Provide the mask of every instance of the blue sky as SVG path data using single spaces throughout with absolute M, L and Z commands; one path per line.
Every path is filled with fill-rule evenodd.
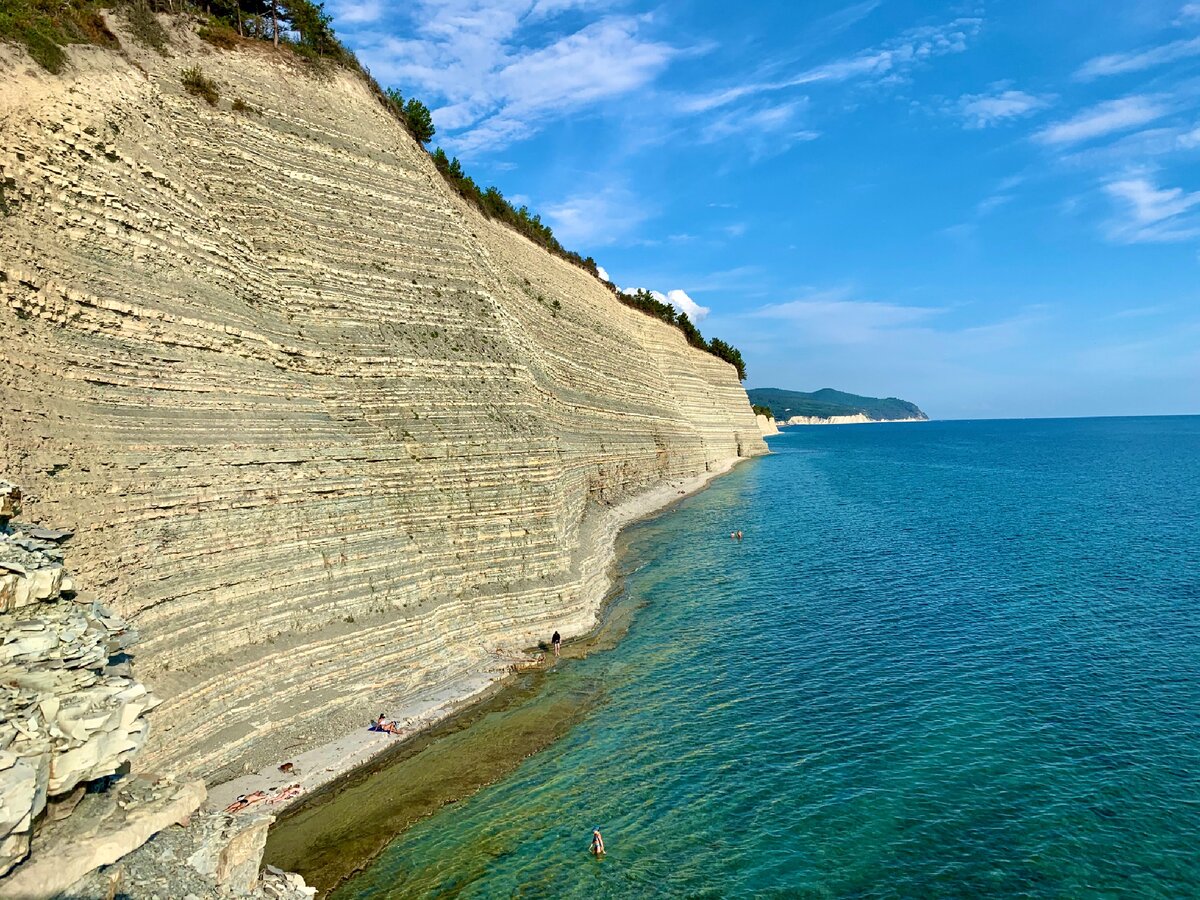
M 565 246 L 595 257 L 619 286 L 657 289 L 696 313 L 701 330 L 739 345 L 749 366 L 747 385 L 811 390 L 824 387 L 911 399 L 936 418 L 1200 413 L 1200 3 L 1193 0 L 1017 0 L 965 3 L 898 0 L 761 2 L 574 0 L 330 0 L 335 27 L 381 82 L 432 107 L 440 146 L 461 158 L 468 172 L 543 215 Z

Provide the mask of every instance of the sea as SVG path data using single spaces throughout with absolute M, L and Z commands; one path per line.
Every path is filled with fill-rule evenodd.
M 421 897 L 1200 898 L 1200 417 L 942 422 L 793 428 L 769 440 L 772 455 L 745 463 L 663 515 L 627 529 L 621 541 L 622 600 L 631 613 L 627 632 L 614 648 L 560 662 L 528 704 L 575 702 L 580 711 L 560 735 L 497 782 L 415 824 L 333 894 L 337 899 Z M 607 851 L 599 860 L 588 852 L 593 828 L 601 829 Z

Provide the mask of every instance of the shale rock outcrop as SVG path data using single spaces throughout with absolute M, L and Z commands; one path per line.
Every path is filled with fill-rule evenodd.
M 447 188 L 425 154 L 351 73 L 316 74 L 266 47 L 219 51 L 179 29 L 167 57 L 140 48 L 115 25 L 124 52 L 77 47 L 67 75 L 48 76 L 14 48 L 0 47 L 0 173 L 5 199 L 0 231 L 0 472 L 25 486 L 35 518 L 73 529 L 72 568 L 141 633 L 137 672 L 164 700 L 138 768 L 217 782 L 300 751 L 491 664 L 498 647 L 525 647 L 555 630 L 577 634 L 594 621 L 608 548 L 597 536 L 597 512 L 648 489 L 766 451 L 758 425 L 732 367 L 687 345 L 677 330 L 620 304 L 596 279 L 469 209 Z M 222 100 L 212 108 L 183 91 L 179 70 L 197 65 L 218 82 Z M 81 628 L 83 612 L 74 611 L 53 632 Z M 121 741 L 137 737 L 122 718 Z
M 59 543 L 70 534 L 8 522 L 19 510 L 19 490 L 0 481 L 0 875 L 4 875 L 28 855 L 35 822 L 51 803 L 59 810 L 78 804 L 83 785 L 114 774 L 143 746 L 149 725 L 144 716 L 158 701 L 130 674 L 124 651 L 134 638 L 124 622 L 98 602 L 76 597 L 72 580 L 65 574 Z

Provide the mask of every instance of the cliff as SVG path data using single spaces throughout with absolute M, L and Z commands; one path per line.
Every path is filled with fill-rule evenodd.
M 496 665 L 497 649 L 526 647 L 550 632 L 579 633 L 595 620 L 614 519 L 599 514 L 615 504 L 766 450 L 734 368 L 686 345 L 679 331 L 620 304 L 596 279 L 469 209 L 445 187 L 429 160 L 353 75 L 336 71 L 320 78 L 264 47 L 220 52 L 180 30 L 166 57 L 139 48 L 121 34 L 122 52 L 78 47 L 66 76 L 45 75 L 15 48 L 0 47 L 0 160 L 4 200 L 0 231 L 0 475 L 25 486 L 29 518 L 73 530 L 74 577 L 139 629 L 138 674 L 162 700 L 139 768 L 221 781 L 363 725 L 374 714 L 444 690 Z M 183 92 L 180 70 L 194 64 L 218 81 L 222 97 L 215 108 Z

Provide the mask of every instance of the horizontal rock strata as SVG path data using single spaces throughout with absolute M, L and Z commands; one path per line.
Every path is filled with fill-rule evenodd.
M 556 629 L 568 635 L 590 627 L 597 606 L 592 574 L 604 562 L 590 511 L 741 456 L 766 452 L 757 423 L 731 366 L 686 345 L 679 331 L 622 305 L 595 279 L 464 206 L 445 186 L 424 154 L 353 76 L 339 72 L 320 78 L 265 48 L 225 52 L 180 33 L 166 58 L 123 39 L 125 55 L 81 47 L 65 77 L 45 75 L 14 50 L 0 49 L 0 171 L 8 213 L 0 232 L 0 470 L 25 486 L 37 519 L 75 530 L 72 567 L 141 632 L 137 671 L 165 699 L 139 768 L 219 781 L 320 743 L 378 713 L 494 664 L 498 649 L 524 647 Z M 222 99 L 215 109 L 183 92 L 179 70 L 193 64 L 218 80 Z M 231 110 L 238 96 L 252 111 Z

